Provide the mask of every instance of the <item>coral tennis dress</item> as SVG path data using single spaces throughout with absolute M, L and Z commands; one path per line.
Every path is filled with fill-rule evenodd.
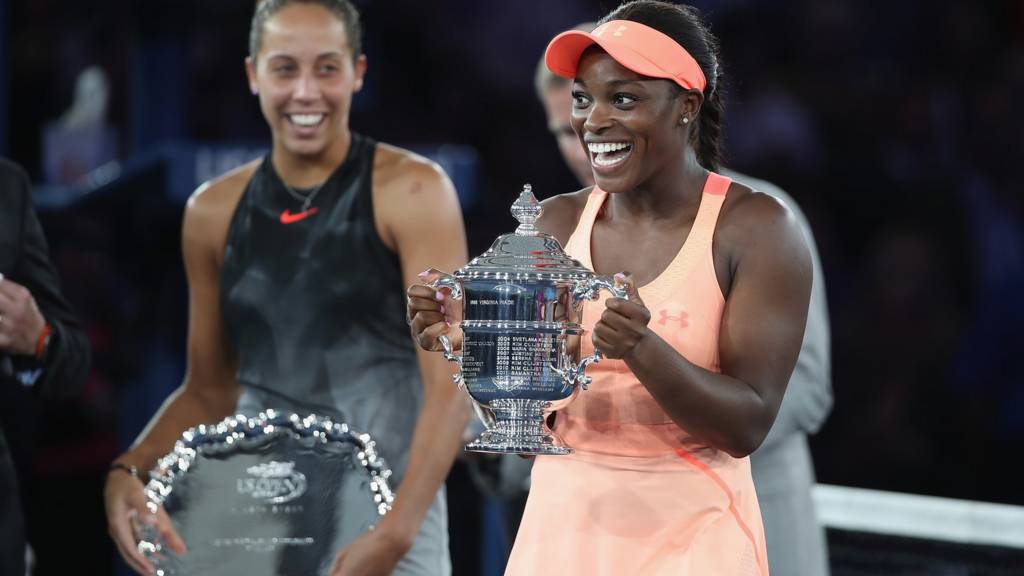
M 700 442 L 674 423 L 622 361 L 605 359 L 587 369 L 594 382 L 557 415 L 555 430 L 576 452 L 569 456 L 537 456 L 532 473 L 532 484 L 526 509 L 506 571 L 507 576 L 559 575 L 616 576 L 628 575 L 768 576 L 768 568 L 762 522 L 747 457 L 738 459 Z M 719 331 L 725 302 L 717 280 L 712 255 L 712 237 L 731 180 L 712 173 L 705 184 L 697 217 L 683 247 L 664 273 L 638 291 L 653 316 L 648 326 L 690 361 L 708 370 L 719 371 Z M 608 194 L 595 187 L 565 250 L 592 270 L 590 240 L 594 222 Z M 585 304 L 584 320 L 590 330 L 604 308 L 603 299 Z M 593 352 L 590 337 L 584 339 L 584 354 Z

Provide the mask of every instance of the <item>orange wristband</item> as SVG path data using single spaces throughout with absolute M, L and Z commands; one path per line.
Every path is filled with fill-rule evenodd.
M 35 354 L 36 359 L 41 360 L 43 359 L 52 330 L 51 325 L 47 322 L 41 331 L 37 340 Z

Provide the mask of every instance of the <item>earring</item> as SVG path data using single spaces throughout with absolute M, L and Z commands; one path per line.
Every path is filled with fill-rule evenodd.
M 689 122 L 689 118 L 684 116 L 684 117 L 681 118 L 681 122 L 684 124 L 686 124 Z

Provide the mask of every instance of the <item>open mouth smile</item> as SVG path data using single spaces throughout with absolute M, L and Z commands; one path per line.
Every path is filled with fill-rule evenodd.
M 322 123 L 326 115 L 322 113 L 308 113 L 306 114 L 287 114 L 285 115 L 289 122 L 294 125 L 301 128 L 309 128 L 317 126 Z
M 603 171 L 615 167 L 621 164 L 630 156 L 632 149 L 632 145 L 627 142 L 604 142 L 598 143 L 592 142 L 586 144 L 590 155 L 591 163 L 594 168 Z

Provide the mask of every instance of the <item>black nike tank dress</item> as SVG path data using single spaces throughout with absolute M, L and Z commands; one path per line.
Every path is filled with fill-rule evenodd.
M 250 415 L 267 408 L 329 416 L 349 424 L 356 431 L 369 433 L 394 473 L 392 485 L 400 487 L 408 459 L 408 451 L 423 393 L 414 346 L 405 322 L 405 294 L 398 258 L 382 241 L 373 222 L 372 179 L 376 142 L 353 132 L 348 156 L 311 199 L 308 207 L 285 186 L 267 155 L 248 183 L 230 223 L 220 281 L 222 313 L 228 336 L 238 353 L 237 380 L 244 390 L 237 410 Z M 447 541 L 443 493 L 439 493 L 411 554 L 426 544 L 424 561 L 429 573 L 447 573 Z M 443 547 L 444 559 L 434 562 Z M 396 573 L 420 574 L 416 569 Z

